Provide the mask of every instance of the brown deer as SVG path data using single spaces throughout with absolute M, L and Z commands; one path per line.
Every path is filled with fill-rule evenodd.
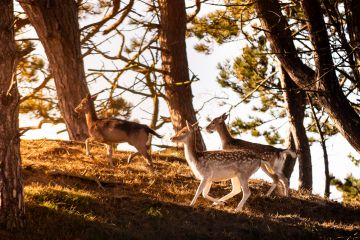
M 151 156 L 148 151 L 150 147 L 146 144 L 150 134 L 154 135 L 161 139 L 162 136 L 158 134 L 152 129 L 145 125 L 134 122 L 113 118 L 98 119 L 93 102 L 97 96 L 91 96 L 89 95 L 82 99 L 79 105 L 75 109 L 76 112 L 85 114 L 89 137 L 85 140 L 86 150 L 86 155 L 90 157 L 90 149 L 89 142 L 94 141 L 104 143 L 107 145 L 107 156 L 111 167 L 113 167 L 112 156 L 112 144 L 121 143 L 126 142 L 136 148 L 138 152 L 129 156 L 128 163 L 131 158 L 139 153 L 141 155 L 145 158 L 148 164 L 148 168 L 153 171 L 152 161 Z
M 196 178 L 200 180 L 200 184 L 190 205 L 193 206 L 201 192 L 203 197 L 212 201 L 216 204 L 222 204 L 226 201 L 242 191 L 243 191 L 243 196 L 235 211 L 240 211 L 251 194 L 248 184 L 249 178 L 260 168 L 261 161 L 257 156 L 251 153 L 239 151 L 208 151 L 200 152 L 196 151 L 195 142 L 195 132 L 197 128 L 196 124 L 192 125 L 186 122 L 187 126 L 174 135 L 171 140 L 176 143 L 184 143 L 184 149 L 185 157 Z M 218 200 L 208 195 L 213 181 L 223 181 L 231 179 L 232 187 L 232 191 Z
M 283 149 L 272 147 L 274 146 L 260 144 L 246 141 L 239 139 L 233 138 L 229 132 L 226 126 L 225 121 L 228 116 L 225 112 L 224 114 L 216 118 L 215 117 L 205 129 L 210 133 L 217 131 L 221 139 L 222 147 L 225 150 L 235 150 L 248 151 L 256 155 L 261 161 L 261 168 L 273 181 L 273 183 L 266 195 L 269 196 L 273 191 L 280 180 L 284 188 L 284 195 L 288 197 L 289 187 L 289 181 L 285 176 L 282 171 L 284 162 L 288 153 L 294 158 L 298 157 L 296 153 L 288 149 Z

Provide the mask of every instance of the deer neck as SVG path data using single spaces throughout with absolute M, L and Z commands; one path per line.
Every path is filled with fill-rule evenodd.
M 233 139 L 228 130 L 225 124 L 226 123 L 221 123 L 223 124 L 220 124 L 217 130 L 218 133 L 221 139 L 222 145 L 223 145 L 232 141 Z
M 196 147 L 195 138 L 193 135 L 189 140 L 188 142 L 184 143 L 184 151 L 185 157 L 188 163 L 194 172 L 193 166 L 194 168 L 198 163 L 199 161 L 197 157 Z
M 95 107 L 93 105 L 89 108 L 91 109 L 87 112 L 86 113 L 86 122 L 88 127 L 92 126 L 94 122 L 95 122 L 99 119 L 98 118 L 96 114 Z

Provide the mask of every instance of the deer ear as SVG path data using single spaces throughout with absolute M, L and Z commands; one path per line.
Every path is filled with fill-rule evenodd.
M 221 116 L 222 120 L 226 120 L 228 116 L 226 113 L 225 113 Z
M 97 94 L 92 96 L 91 95 L 91 100 L 94 100 L 92 101 L 96 100 L 96 99 L 98 95 Z
M 189 131 L 192 129 L 191 123 L 190 125 L 189 123 L 186 119 L 186 124 Z

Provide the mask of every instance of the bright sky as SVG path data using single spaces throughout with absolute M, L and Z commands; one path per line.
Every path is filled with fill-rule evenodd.
M 228 98 L 226 102 L 234 104 L 240 101 L 239 97 L 230 90 L 223 89 L 217 84 L 216 79 L 218 72 L 216 65 L 228 58 L 233 58 L 240 54 L 241 42 L 235 42 L 229 43 L 222 46 L 214 46 L 214 50 L 211 55 L 205 55 L 197 53 L 192 46 L 198 41 L 195 39 L 188 39 L 187 44 L 188 58 L 190 69 L 199 77 L 200 81 L 194 83 L 192 86 L 194 98 L 194 105 L 196 109 L 200 108 L 205 101 L 215 96 Z M 330 172 L 338 178 L 343 179 L 351 173 L 356 177 L 360 179 L 360 171 L 351 162 L 347 156 L 351 151 L 355 157 L 360 158 L 359 154 L 346 142 L 342 136 L 338 134 L 330 139 L 327 143 L 329 158 Z M 311 148 L 313 168 L 313 185 L 315 193 L 322 195 L 324 191 L 324 169 L 321 145 L 316 143 Z M 54 126 L 49 124 L 45 124 L 42 129 L 27 132 L 23 137 L 25 139 L 37 139 L 41 138 L 54 139 L 67 139 L 67 133 L 56 134 L 58 131 L 64 129 L 64 125 L 60 124 Z M 219 104 L 222 100 L 214 100 L 204 106 L 198 117 L 200 125 L 204 127 L 207 124 L 206 117 L 214 118 L 220 115 L 229 109 L 229 106 L 220 106 Z M 131 119 L 139 121 L 146 124 L 150 122 L 150 115 L 143 110 L 152 108 L 151 101 L 146 101 L 134 110 Z M 210 134 L 204 131 L 202 133 L 206 143 L 208 150 L 220 149 L 220 140 L 217 134 Z M 254 114 L 251 110 L 251 106 L 242 104 L 231 112 L 230 121 L 236 117 L 246 118 L 249 114 Z M 173 130 L 171 125 L 167 124 L 157 132 L 166 136 L 160 142 L 154 138 L 155 143 L 171 144 L 169 138 Z M 85 69 L 94 68 L 99 68 L 100 61 L 93 57 L 87 57 L 85 60 Z M 36 121 L 32 120 L 25 116 L 21 116 L 20 123 L 21 127 L 26 126 L 36 125 Z M 291 180 L 291 188 L 297 188 L 298 170 L 297 164 Z M 255 138 L 245 134 L 241 139 L 266 144 L 264 138 Z M 126 93 L 122 96 L 130 102 L 137 102 L 139 98 L 131 94 Z M 340 193 L 332 186 L 332 199 L 338 199 L 341 197 Z M 285 136 L 287 129 L 287 125 L 281 122 L 280 132 Z M 166 104 L 162 103 L 161 110 L 161 115 L 168 115 Z M 254 178 L 263 178 L 271 180 L 260 171 L 257 172 Z M 99 92 L 98 85 L 91 85 L 90 89 L 92 93 Z M 128 144 L 120 144 L 119 149 L 132 149 Z M 121 83 L 125 85 L 130 83 L 124 79 Z M 116 43 L 109 42 L 109 46 Z M 38 51 L 43 54 L 43 50 Z

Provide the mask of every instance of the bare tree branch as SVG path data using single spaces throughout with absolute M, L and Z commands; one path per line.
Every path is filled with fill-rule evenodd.
M 120 18 L 113 24 L 103 31 L 104 36 L 106 34 L 107 34 L 113 30 L 121 24 L 132 9 L 132 8 L 134 4 L 134 0 L 130 0 L 129 4 L 124 8 L 121 10 L 120 11 L 120 12 L 124 11 Z
M 79 30 L 82 32 L 89 28 L 92 28 L 90 32 L 86 35 L 85 35 L 81 41 L 81 44 L 85 43 L 87 41 L 97 33 L 104 24 L 117 15 L 120 11 L 118 11 L 120 7 L 120 0 L 113 0 L 113 6 L 112 11 L 101 20 L 95 23 L 85 26 Z
M 201 7 L 201 2 L 200 0 L 196 0 L 196 7 L 195 11 L 192 15 L 188 16 L 187 17 L 187 22 L 191 22 L 197 15 L 200 11 Z

